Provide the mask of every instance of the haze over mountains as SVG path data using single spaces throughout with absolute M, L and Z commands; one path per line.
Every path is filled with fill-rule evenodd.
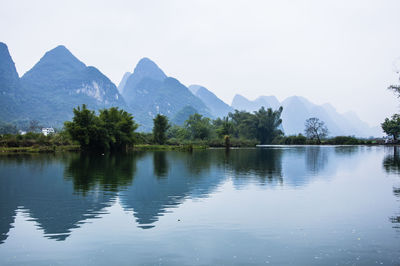
M 27 72 L 20 78 L 16 70 L 15 65 L 5 44 L 0 42 L 0 121 L 16 123 L 21 125 L 31 120 L 38 120 L 42 126 L 62 127 L 63 122 L 71 119 L 73 115 L 73 108 L 86 103 L 90 109 L 96 110 L 113 106 L 122 108 L 133 114 L 135 121 L 140 124 L 139 131 L 150 131 L 153 123 L 152 119 L 159 113 L 168 116 L 173 123 L 182 124 L 192 114 L 196 112 L 211 118 L 222 117 L 235 110 L 255 111 L 262 107 L 276 109 L 282 105 L 284 109 L 282 115 L 284 132 L 288 135 L 303 133 L 305 120 L 311 117 L 318 117 L 326 123 L 332 136 L 337 135 L 354 135 L 362 137 L 375 136 L 380 136 L 381 132 L 378 127 L 372 128 L 367 124 L 359 119 L 355 113 L 339 114 L 331 104 L 318 105 L 314 104 L 303 97 L 293 96 L 288 98 L 281 102 L 274 96 L 261 96 L 252 101 L 240 95 L 235 96 L 231 106 L 225 103 L 205 87 L 198 85 L 185 86 L 176 79 L 168 76 L 150 59 L 144 58 L 139 61 L 132 72 L 125 73 L 118 87 L 95 67 L 87 66 L 72 54 L 66 47 L 61 45 L 47 52 L 34 67 Z
M 291 135 L 301 133 L 304 131 L 304 121 L 311 117 L 317 117 L 325 122 L 329 130 L 329 135 L 333 136 L 342 135 L 353 135 L 362 137 L 377 136 L 381 136 L 381 129 L 378 127 L 371 127 L 366 123 L 360 120 L 354 112 L 349 112 L 342 114 L 338 113 L 334 107 L 331 104 L 327 103 L 323 105 L 316 105 L 305 98 L 300 96 L 290 96 L 280 103 L 275 96 L 261 96 L 253 101 L 247 99 L 240 95 L 235 95 L 232 104 L 232 108 L 239 110 L 255 111 L 261 107 L 277 109 L 281 105 L 283 108 L 282 118 L 283 122 L 282 124 L 286 135 Z
M 186 106 L 191 106 L 200 114 L 211 117 L 213 116 L 205 104 L 198 98 L 190 92 L 190 90 L 173 77 L 168 77 L 154 62 L 147 58 L 143 58 L 137 64 L 133 72 L 126 80 L 125 86 L 122 86 L 124 78 L 120 84 L 120 90 L 133 114 L 140 123 L 144 129 L 151 130 L 154 118 L 158 113 L 166 115 L 171 119 Z

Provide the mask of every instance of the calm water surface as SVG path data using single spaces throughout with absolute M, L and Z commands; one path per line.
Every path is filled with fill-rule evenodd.
M 117 155 L 73 154 L 51 155 L 0 156 L 0 265 L 245 265 L 277 264 L 288 265 L 400 265 L 400 151 L 392 147 L 325 147 L 274 147 L 233 150 L 209 150 L 189 152 L 139 152 Z

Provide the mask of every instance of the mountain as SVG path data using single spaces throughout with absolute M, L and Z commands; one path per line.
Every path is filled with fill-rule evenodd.
M 236 95 L 233 100 L 232 107 L 239 110 L 245 110 L 250 112 L 258 110 L 262 106 L 276 109 L 280 106 L 283 106 L 282 120 L 283 120 L 282 126 L 286 135 L 292 135 L 301 133 L 304 134 L 304 126 L 305 120 L 312 117 L 316 117 L 325 122 L 325 123 L 328 128 L 330 136 L 347 135 L 345 136 L 354 135 L 360 137 L 379 136 L 382 134 L 379 128 L 371 127 L 356 116 L 354 112 L 342 114 L 338 113 L 334 107 L 330 104 L 316 105 L 305 98 L 300 96 L 290 96 L 280 103 L 274 96 L 262 96 L 253 101 L 247 99 L 240 95 Z
M 259 96 L 255 101 L 264 106 L 267 108 L 278 109 L 281 105 L 277 98 L 274 96 Z
M 21 104 L 20 100 L 21 96 L 20 85 L 20 80 L 13 61 L 9 52 L 7 45 L 1 42 L 0 43 L 0 103 L 0 120 L 7 121 L 11 120 L 16 119 L 21 111 Z
M 186 106 L 180 110 L 171 120 L 171 123 L 176 125 L 183 126 L 186 120 L 192 115 L 196 113 L 198 113 L 198 111 L 191 106 Z
M 19 77 L 15 67 L 15 64 L 12 59 L 7 46 L 5 43 L 0 42 L 0 91 L 2 94 L 14 91 L 15 90 L 19 87 Z
M 144 58 L 139 61 L 134 70 L 133 74 L 129 76 L 123 90 L 123 95 L 127 103 L 132 111 L 136 121 L 142 126 L 139 130 L 150 131 L 153 123 L 152 119 L 158 114 L 163 114 L 170 118 L 174 118 L 176 114 L 186 106 L 191 106 L 201 114 L 207 116 L 211 116 L 210 112 L 205 104 L 198 98 L 191 93 L 188 88 L 183 85 L 176 78 L 168 77 L 165 74 L 154 62 L 147 58 Z
M 127 81 L 131 74 L 132 76 L 132 73 L 130 72 L 126 72 L 120 82 L 117 88 L 118 88 L 118 91 L 122 94 Z
M 123 95 L 129 101 L 127 102 L 131 101 L 135 94 L 137 86 L 142 80 L 146 79 L 150 79 L 156 81 L 162 82 L 167 77 L 165 74 L 154 62 L 147 58 L 142 58 L 137 64 L 132 74 L 129 76 L 123 89 L 124 92 Z
M 73 55 L 65 46 L 58 46 L 47 52 L 33 68 L 24 74 L 20 81 L 24 94 L 28 96 L 25 100 L 24 105 L 27 111 L 26 118 L 30 120 L 35 119 L 47 124 L 43 126 L 54 126 L 59 127 L 63 125 L 64 121 L 71 119 L 73 115 L 72 108 L 85 104 L 91 109 L 97 110 L 114 106 L 124 108 L 126 107 L 125 103 L 114 84 L 95 67 L 87 66 Z
M 256 99 L 253 101 L 251 101 L 241 95 L 237 94 L 236 94 L 233 99 L 232 104 L 231 106 L 235 109 L 240 110 L 245 110 L 250 112 L 257 111 L 263 106 L 266 108 L 278 109 L 280 107 L 280 103 L 279 102 L 275 96 L 261 96 Z
M 234 111 L 232 107 L 231 107 L 220 99 L 213 93 L 204 87 L 197 85 L 190 85 L 188 88 L 193 94 L 203 101 L 203 103 L 207 106 L 211 113 L 214 117 L 222 117 L 227 116 L 228 113 Z
M 168 116 L 173 123 L 182 124 L 187 117 L 195 112 L 211 118 L 224 116 L 234 109 L 252 112 L 258 110 L 262 106 L 275 109 L 282 105 L 284 107 L 282 115 L 283 123 L 282 127 L 287 135 L 303 133 L 305 120 L 311 117 L 317 117 L 326 123 L 331 136 L 340 135 L 354 135 L 360 137 L 379 136 L 383 134 L 379 127 L 372 128 L 352 112 L 340 114 L 331 104 L 317 105 L 300 96 L 289 97 L 280 103 L 275 96 L 261 96 L 252 101 L 240 95 L 235 95 L 231 107 L 218 98 L 214 93 L 199 85 L 192 85 L 188 88 L 172 77 L 168 77 L 154 62 L 147 58 L 140 59 L 133 72 L 126 72 L 117 88 L 104 74 L 94 67 L 87 66 L 72 54 L 66 47 L 61 45 L 47 52 L 32 69 L 27 72 L 20 79 L 6 44 L 0 42 L 0 122 L 11 122 L 21 126 L 31 120 L 37 120 L 44 126 L 61 127 L 66 120 L 70 120 L 73 115 L 73 108 L 85 104 L 91 109 L 97 110 L 114 106 L 122 108 L 133 114 L 135 119 L 141 126 L 138 130 L 145 131 L 150 131 L 156 114 L 163 114 Z

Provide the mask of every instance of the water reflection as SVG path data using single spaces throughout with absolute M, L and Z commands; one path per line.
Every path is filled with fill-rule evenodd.
M 71 156 L 64 173 L 65 180 L 72 180 L 75 191 L 80 192 L 84 194 L 94 189 L 105 191 L 109 191 L 116 192 L 130 185 L 134 176 L 136 169 L 136 160 L 144 154 L 140 152 L 134 152 L 136 153 L 110 154 L 103 154 L 105 155 L 87 153 L 83 153 Z
M 307 168 L 307 169 L 310 173 L 315 175 L 322 171 L 327 163 L 328 159 L 328 154 L 329 150 L 323 147 L 317 146 L 313 147 L 308 147 L 305 152 L 305 157 Z
M 383 166 L 386 172 L 391 174 L 395 174 L 398 176 L 400 173 L 400 162 L 399 147 L 397 146 L 392 146 L 394 147 L 390 147 L 390 149 L 386 155 L 385 156 L 383 162 Z M 400 213 L 397 214 L 389 218 L 391 222 L 395 224 L 394 227 L 400 229 Z M 400 186 L 397 186 L 393 187 L 393 192 L 394 196 L 400 198 Z
M 124 208 L 128 210 L 133 210 L 137 222 L 140 228 L 147 229 L 154 227 L 155 222 L 170 209 L 176 207 L 183 202 L 185 198 L 189 197 L 196 198 L 207 197 L 225 178 L 224 174 L 215 175 L 218 169 L 214 168 L 214 175 L 210 175 L 211 161 L 212 154 L 194 151 L 193 153 L 170 152 L 166 160 L 166 153 L 158 153 L 148 154 L 141 159 L 138 163 L 138 170 L 132 185 L 119 194 L 121 203 Z M 153 170 L 151 167 L 153 163 Z
M 254 149 L 232 150 L 228 153 L 225 154 L 226 158 L 225 162 L 226 166 L 233 174 L 233 183 L 238 187 L 245 185 L 250 181 L 255 182 L 262 185 L 273 182 L 281 183 L 283 182 L 282 167 L 282 159 L 283 149 L 274 149 L 270 148 L 268 149 Z
M 304 186 L 316 179 L 328 179 L 337 169 L 354 155 L 360 148 L 348 147 L 329 148 L 325 147 L 287 147 L 281 148 L 246 149 L 228 150 L 222 149 L 186 152 L 136 152 L 124 154 L 109 154 L 101 155 L 83 153 L 78 154 L 0 157 L 1 174 L 0 179 L 0 244 L 4 242 L 13 223 L 18 208 L 23 208 L 45 233 L 46 237 L 64 241 L 71 233 L 71 229 L 79 227 L 85 220 L 97 218 L 105 212 L 105 207 L 112 205 L 117 198 L 124 209 L 133 212 L 133 218 L 139 227 L 145 229 L 153 228 L 160 217 L 177 207 L 188 198 L 195 199 L 210 197 L 227 179 L 232 181 L 235 188 L 241 188 L 248 184 L 254 184 L 265 187 L 284 186 L 292 188 Z M 400 170 L 398 154 L 395 149 L 394 155 L 387 155 L 383 163 L 386 170 L 391 172 Z M 399 195 L 399 189 L 395 189 L 395 195 Z M 396 217 L 391 221 L 396 222 L 400 218 Z
M 156 151 L 153 153 L 153 157 L 154 173 L 155 175 L 160 178 L 166 177 L 168 173 L 168 162 L 166 156 L 166 152 L 164 151 Z
M 46 237 L 58 240 L 64 240 L 70 235 L 71 229 L 79 227 L 79 223 L 84 220 L 97 217 L 103 208 L 109 205 L 114 195 L 103 193 L 96 193 L 96 189 L 83 195 L 75 193 L 75 188 L 73 182 L 63 179 L 65 160 L 65 156 L 44 155 L 33 157 L 19 157 L 15 160 L 2 160 L 0 166 L 3 172 L 6 176 L 1 175 L 0 182 L 0 187 L 1 191 L 0 195 L 1 217 L 2 222 L 0 223 L 1 239 L 4 241 L 7 237 L 7 233 L 10 229 L 18 208 L 22 208 L 29 212 L 31 218 L 37 222 L 39 228 L 43 229 Z
M 398 146 L 394 146 L 389 148 L 390 149 L 386 155 L 383 161 L 383 166 L 386 171 L 386 172 L 391 173 L 397 174 L 400 173 L 400 161 L 399 148 Z

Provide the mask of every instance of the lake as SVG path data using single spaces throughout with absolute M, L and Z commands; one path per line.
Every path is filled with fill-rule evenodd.
M 188 152 L 135 152 L 124 154 L 89 154 L 79 153 L 0 156 L 0 265 L 238 265 L 398 265 L 400 261 L 400 149 L 393 147 L 372 146 L 280 146 L 249 149 L 213 149 Z

